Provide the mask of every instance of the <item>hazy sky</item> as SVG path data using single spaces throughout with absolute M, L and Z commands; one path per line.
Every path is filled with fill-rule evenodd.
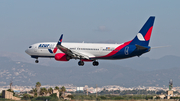
M 166 55 L 175 55 L 180 56 L 179 37 L 180 39 L 180 0 L 118 0 L 53 0 L 0 0 L 0 40 L 1 52 L 13 52 L 23 54 L 26 58 L 31 58 L 23 52 L 28 48 L 28 46 L 35 43 L 40 42 L 52 41 L 57 42 L 62 32 L 64 34 L 63 41 L 80 42 L 84 41 L 87 42 L 100 42 L 113 41 L 119 43 L 131 40 L 135 36 L 146 21 L 151 15 L 157 16 L 156 17 L 150 43 L 151 47 L 171 45 L 171 47 L 161 48 L 152 50 L 148 53 L 143 55 L 145 57 L 155 58 L 159 58 Z

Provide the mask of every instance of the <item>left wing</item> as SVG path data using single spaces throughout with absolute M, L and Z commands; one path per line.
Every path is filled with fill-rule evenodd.
M 64 53 L 71 57 L 75 59 L 88 59 L 89 61 L 89 56 L 82 53 L 81 53 L 74 51 L 71 50 L 61 45 L 63 36 L 63 34 L 62 34 L 56 46 L 56 47 Z

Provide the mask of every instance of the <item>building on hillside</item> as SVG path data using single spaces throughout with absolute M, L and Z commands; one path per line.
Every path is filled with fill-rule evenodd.
M 14 100 L 20 100 L 22 99 L 14 96 L 13 97 L 13 93 L 5 90 L 3 90 L 2 93 L 2 98 Z
M 76 91 L 84 91 L 84 87 L 77 87 Z
M 53 95 L 55 92 L 57 96 L 59 99 L 59 91 L 57 90 L 53 90 Z
M 167 91 L 167 99 L 169 99 L 174 96 L 173 93 L 173 92 L 174 91 L 171 90 Z
M 72 99 L 67 96 L 72 95 L 71 93 L 64 93 L 64 96 L 61 97 L 65 100 L 70 100 Z
M 173 93 L 173 89 L 172 91 L 173 85 L 173 83 L 172 78 L 169 82 L 169 90 L 167 92 L 167 99 L 171 99 L 169 98 L 174 96 Z

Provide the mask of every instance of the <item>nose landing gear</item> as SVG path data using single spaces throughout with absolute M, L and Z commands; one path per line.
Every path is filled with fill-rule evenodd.
M 39 63 L 38 57 L 37 59 L 36 57 L 35 63 Z
M 39 60 L 35 60 L 35 63 L 39 63 Z

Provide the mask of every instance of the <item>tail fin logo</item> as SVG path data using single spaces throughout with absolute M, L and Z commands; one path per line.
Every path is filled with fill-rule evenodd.
M 141 41 L 149 41 L 150 39 L 151 34 L 152 30 L 153 27 L 151 27 L 146 34 L 144 38 L 143 35 L 140 33 L 137 34 L 137 38 Z
M 138 33 L 137 36 L 140 41 L 145 41 L 145 40 L 142 34 L 140 33 Z

